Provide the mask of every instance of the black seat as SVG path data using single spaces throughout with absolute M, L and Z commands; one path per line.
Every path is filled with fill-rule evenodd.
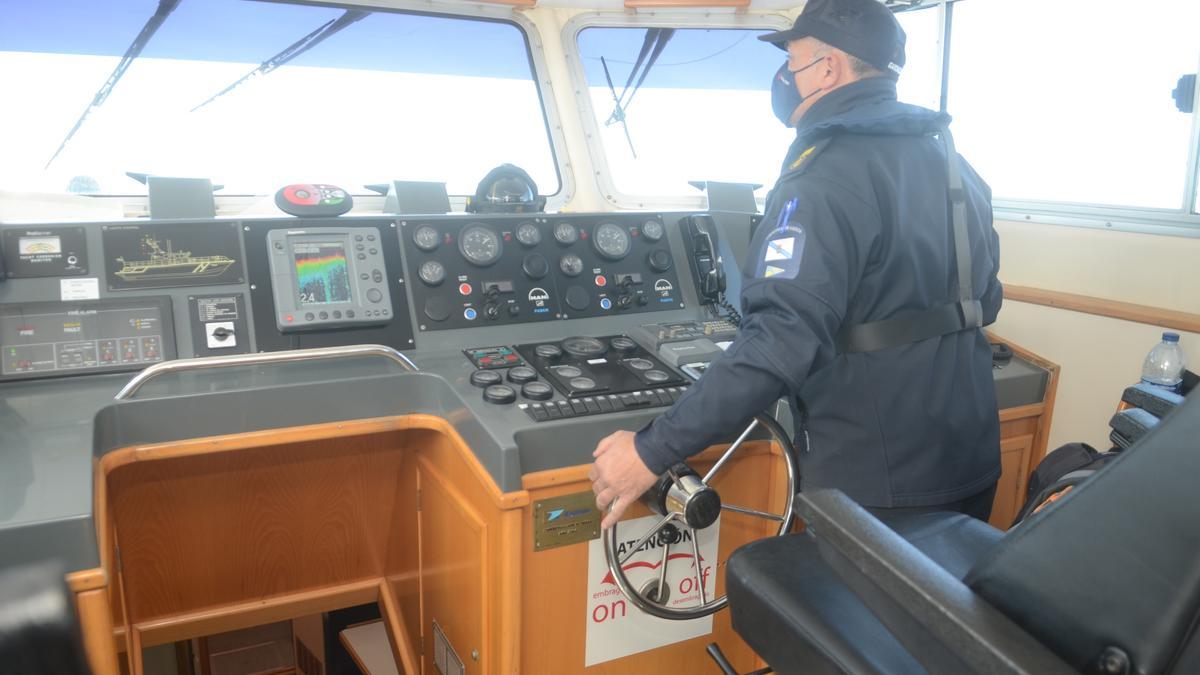
M 1200 673 L 1200 451 L 1200 397 L 1194 397 L 1105 470 L 1007 535 L 959 514 L 925 514 L 892 519 L 885 525 L 836 490 L 813 490 L 799 494 L 799 510 L 808 527 L 805 534 L 754 542 L 730 556 L 727 578 L 733 627 L 779 673 Z
M 0 673 L 13 673 L 47 675 L 85 675 L 90 672 L 86 663 L 74 607 L 61 569 L 54 565 L 11 569 L 0 572 Z

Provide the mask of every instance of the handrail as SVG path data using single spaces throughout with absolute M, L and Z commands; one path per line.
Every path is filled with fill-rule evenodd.
M 1148 324 L 1188 332 L 1200 332 L 1200 314 L 1192 313 L 1063 292 L 1017 285 L 1004 284 L 1004 299 L 1014 301 L 1040 305 L 1134 322 Z
M 366 356 L 383 356 L 398 364 L 406 370 L 415 372 L 419 370 L 410 359 L 392 347 L 375 344 L 368 344 L 287 351 L 181 359 L 157 363 L 143 370 L 128 382 L 115 397 L 115 400 L 125 400 L 130 398 L 145 384 L 161 374 L 215 368 L 331 359 L 338 358 Z

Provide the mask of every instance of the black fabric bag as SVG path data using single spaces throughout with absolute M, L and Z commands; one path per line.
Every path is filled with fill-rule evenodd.
M 1026 501 L 1012 525 L 1015 526 L 1045 506 L 1062 497 L 1076 485 L 1084 481 L 1119 456 L 1120 450 L 1115 448 L 1103 454 L 1086 443 L 1071 443 L 1062 446 L 1047 455 L 1032 474 L 1027 490 Z

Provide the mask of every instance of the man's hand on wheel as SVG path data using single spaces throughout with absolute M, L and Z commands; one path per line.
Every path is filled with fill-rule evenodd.
M 589 472 L 589 478 L 593 483 L 597 506 L 602 512 L 611 507 L 602 522 L 602 529 L 608 529 L 618 521 L 627 508 L 655 483 L 657 478 L 644 464 L 637 453 L 634 441 L 635 433 L 628 431 L 618 431 L 601 440 L 593 454 L 595 461 Z

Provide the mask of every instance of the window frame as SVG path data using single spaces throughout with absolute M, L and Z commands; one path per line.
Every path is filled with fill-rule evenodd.
M 591 12 L 576 15 L 564 24 L 562 31 L 562 45 L 572 80 L 576 83 L 574 95 L 580 114 L 580 120 L 601 198 L 615 209 L 645 211 L 676 210 L 703 210 L 707 208 L 707 196 L 698 190 L 695 197 L 687 197 L 624 193 L 618 190 L 611 173 L 587 82 L 583 64 L 578 47 L 579 32 L 587 28 L 673 28 L 783 30 L 791 27 L 794 21 L 783 14 L 685 13 L 676 12 L 640 12 L 636 14 L 622 14 Z M 764 200 L 759 198 L 757 202 L 761 209 Z
M 483 19 L 511 24 L 522 34 L 531 67 L 531 75 L 542 111 L 552 162 L 559 179 L 559 188 L 556 193 L 547 195 L 546 207 L 548 211 L 558 210 L 574 198 L 576 186 L 570 163 L 565 160 L 567 144 L 554 92 L 543 42 L 535 24 L 512 6 L 475 3 L 445 3 L 446 7 L 437 11 L 429 10 L 432 3 L 427 0 L 360 0 L 356 2 L 326 2 L 319 0 L 267 0 L 279 4 L 302 5 L 347 9 L 359 9 L 448 18 Z M 227 195 L 213 195 L 218 215 L 237 215 L 270 195 L 231 194 Z M 79 195 L 101 200 L 121 200 L 127 216 L 148 215 L 148 194 L 102 194 L 97 195 Z M 351 190 L 357 205 L 382 209 L 386 197 Z M 450 195 L 452 209 L 463 210 L 468 195 Z

